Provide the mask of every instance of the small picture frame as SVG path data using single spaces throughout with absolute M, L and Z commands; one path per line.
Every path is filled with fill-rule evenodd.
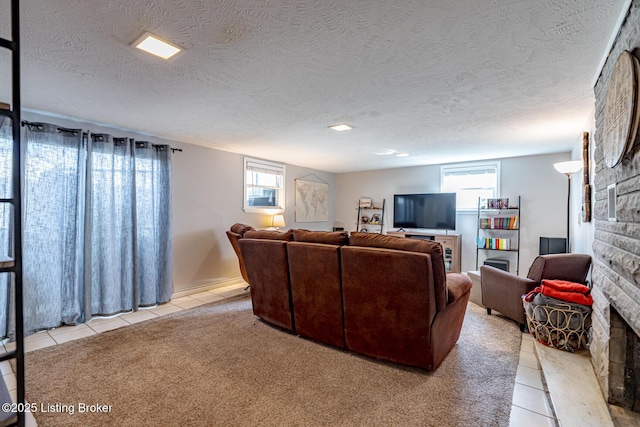
M 368 208 L 372 207 L 372 199 L 370 198 L 363 198 L 359 199 L 359 207 L 362 208 Z

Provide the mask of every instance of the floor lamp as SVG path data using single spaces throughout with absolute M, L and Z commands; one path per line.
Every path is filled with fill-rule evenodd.
M 568 161 L 556 163 L 553 166 L 557 171 L 566 175 L 568 184 L 567 207 L 567 230 L 566 253 L 570 253 L 570 223 L 571 185 L 571 176 L 575 173 L 582 169 L 583 163 L 581 160 L 577 160 L 573 161 Z

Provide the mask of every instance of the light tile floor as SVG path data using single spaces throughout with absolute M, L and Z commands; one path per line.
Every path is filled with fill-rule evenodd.
M 179 311 L 242 294 L 248 293 L 245 283 L 239 283 L 174 299 L 163 305 L 130 313 L 104 318 L 95 318 L 87 323 L 75 326 L 66 326 L 35 334 L 25 338 L 25 351 L 28 352 L 82 338 Z M 559 427 L 559 423 L 551 403 L 552 399 L 546 384 L 533 337 L 528 333 L 522 333 L 520 356 L 515 380 L 509 427 Z M 16 400 L 16 379 L 9 362 L 0 362 L 0 372 L 14 400 Z M 14 349 L 15 343 L 0 344 L 0 353 Z M 32 414 L 27 414 L 26 423 L 28 427 L 38 426 Z M 554 363 L 554 358 L 545 358 L 545 364 Z
M 542 372 L 535 350 L 533 337 L 529 334 L 522 333 L 522 337 L 519 364 L 517 370 L 510 417 L 510 427 L 556 427 L 558 424 L 551 404 L 549 395 L 544 383 Z
M 97 334 L 158 317 L 234 296 L 249 293 L 244 282 L 174 299 L 166 304 L 151 308 L 143 308 L 138 311 L 109 317 L 95 318 L 86 323 L 75 326 L 65 326 L 37 333 L 25 338 L 25 352 L 28 352 Z M 9 361 L 2 361 L 0 365 L 0 371 L 14 402 L 16 401 L 16 378 Z M 36 427 L 37 423 L 31 413 L 27 413 L 25 426 L 30 427 Z M 15 350 L 15 343 L 0 344 L 0 353 Z

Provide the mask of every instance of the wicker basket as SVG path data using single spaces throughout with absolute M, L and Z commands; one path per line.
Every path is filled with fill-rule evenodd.
M 584 348 L 588 348 L 591 330 L 591 315 L 590 311 L 586 313 L 576 310 L 569 304 L 564 304 L 559 300 L 557 304 L 551 305 L 547 304 L 539 305 L 532 302 L 523 301 L 525 309 L 528 329 L 530 333 L 534 336 L 536 340 L 545 345 L 571 352 Z

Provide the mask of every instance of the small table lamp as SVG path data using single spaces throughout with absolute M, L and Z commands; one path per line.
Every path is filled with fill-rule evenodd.
M 284 215 L 282 214 L 276 214 L 272 216 L 272 221 L 271 228 L 277 230 L 279 230 L 280 227 L 284 227 L 285 225 Z
M 568 161 L 556 163 L 553 166 L 557 171 L 566 175 L 568 180 L 567 213 L 567 231 L 566 252 L 570 254 L 570 245 L 569 241 L 570 233 L 570 208 L 571 176 L 575 173 L 579 171 L 583 166 L 583 162 L 580 160 L 576 160 L 574 161 Z

